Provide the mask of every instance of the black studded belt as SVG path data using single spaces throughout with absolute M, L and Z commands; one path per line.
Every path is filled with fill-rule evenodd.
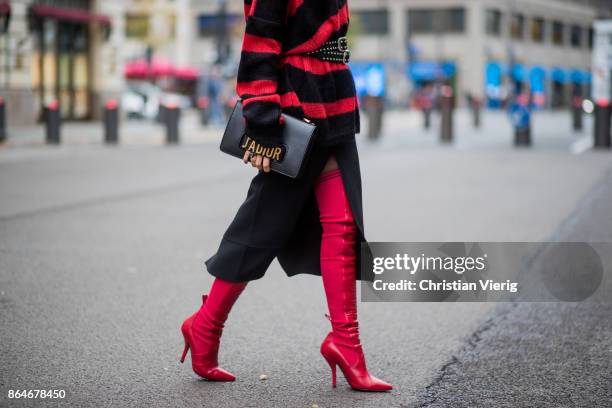
M 348 64 L 350 57 L 350 51 L 348 48 L 348 44 L 347 37 L 341 37 L 337 39 L 327 41 L 316 50 L 306 52 L 303 54 L 325 61 Z

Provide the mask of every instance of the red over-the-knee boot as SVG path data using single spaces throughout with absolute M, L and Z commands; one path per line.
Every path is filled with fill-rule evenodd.
M 386 391 L 392 389 L 391 385 L 370 375 L 366 367 L 365 359 L 360 342 L 357 315 L 356 292 L 356 249 L 357 229 L 344 187 L 339 169 L 324 173 L 320 176 L 315 187 L 315 193 L 319 208 L 321 225 L 323 230 L 320 257 L 322 278 L 327 299 L 332 330 L 324 340 L 321 346 L 321 353 L 332 369 L 332 386 L 336 387 L 336 366 L 339 366 L 348 382 L 353 389 L 364 391 Z
M 192 367 L 194 372 L 205 379 L 212 381 L 234 381 L 236 377 L 218 366 L 218 351 L 220 343 L 220 339 L 225 322 L 233 305 L 246 286 L 246 282 L 236 283 L 229 282 L 216 278 L 208 295 L 203 295 L 203 304 L 197 312 L 185 320 L 181 329 L 186 344 L 180 360 L 182 364 L 188 351 L 191 350 Z

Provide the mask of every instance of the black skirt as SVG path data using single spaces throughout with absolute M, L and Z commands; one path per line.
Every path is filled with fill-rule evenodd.
M 224 280 L 235 282 L 251 281 L 263 277 L 271 262 L 277 257 L 280 264 L 288 276 L 305 273 L 320 276 L 320 252 L 322 229 L 319 218 L 318 206 L 314 193 L 314 185 L 330 155 L 334 155 L 339 165 L 346 192 L 358 230 L 356 279 L 372 279 L 361 275 L 360 266 L 363 261 L 362 256 L 371 256 L 364 233 L 361 176 L 355 137 L 348 140 L 331 146 L 315 144 L 304 172 L 299 179 L 294 179 L 275 173 L 258 172 L 251 182 L 246 198 L 223 236 L 218 251 L 205 262 L 209 273 Z

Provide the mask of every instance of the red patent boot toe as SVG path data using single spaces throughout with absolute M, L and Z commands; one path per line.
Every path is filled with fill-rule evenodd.
M 235 381 L 236 377 L 231 373 L 219 367 L 218 362 L 218 353 L 223 327 L 231 308 L 246 285 L 246 283 L 231 283 L 216 279 L 209 294 L 203 296 L 203 302 L 200 310 L 185 320 L 180 328 L 185 342 L 184 349 L 180 359 L 181 364 L 185 360 L 187 353 L 191 350 L 192 368 L 197 375 L 211 381 L 219 381 L 228 382 Z

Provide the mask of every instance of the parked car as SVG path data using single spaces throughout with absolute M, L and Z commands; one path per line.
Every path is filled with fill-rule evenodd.
M 128 88 L 122 96 L 121 105 L 128 118 L 133 119 L 154 119 L 158 116 L 159 105 L 161 98 L 161 90 L 156 86 L 147 82 L 133 82 L 128 84 Z

